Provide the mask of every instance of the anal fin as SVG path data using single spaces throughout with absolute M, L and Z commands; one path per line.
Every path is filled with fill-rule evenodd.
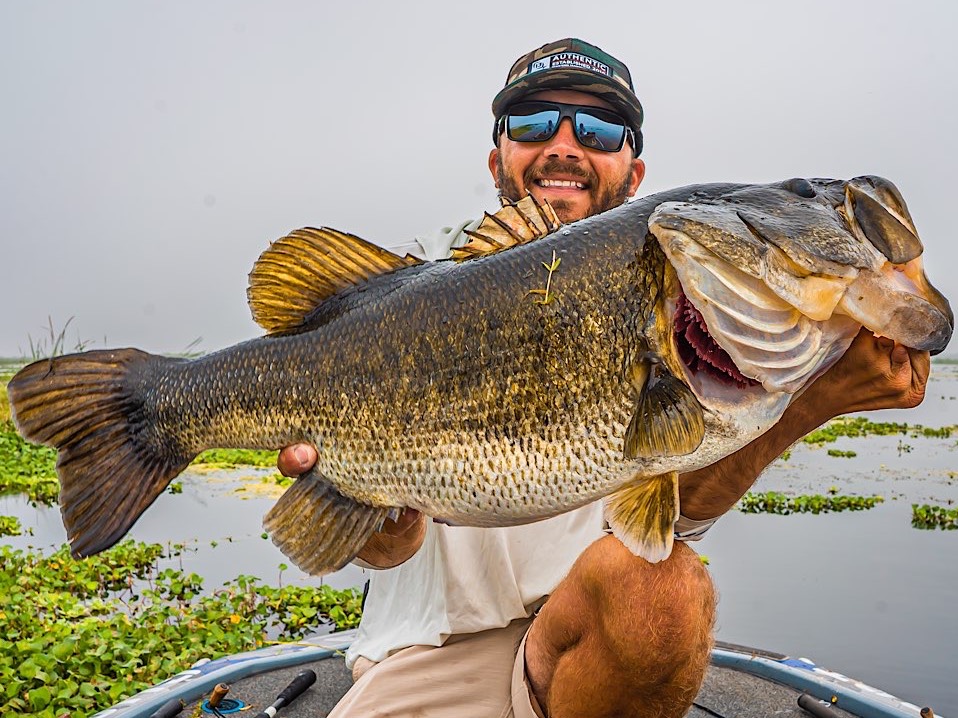
M 374 532 L 379 529 L 390 511 L 388 507 L 375 507 L 360 503 L 340 493 L 325 477 L 313 470 L 297 479 L 265 516 L 263 524 L 275 545 L 300 569 L 312 575 L 322 575 L 340 569 L 356 556 Z
M 672 550 L 674 526 L 679 514 L 678 472 L 668 473 L 641 480 L 609 495 L 604 501 L 604 513 L 613 533 L 632 553 L 645 559 L 654 564 L 668 558 Z

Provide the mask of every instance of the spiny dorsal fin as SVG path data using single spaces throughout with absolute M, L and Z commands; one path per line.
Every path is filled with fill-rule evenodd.
M 401 257 L 355 236 L 327 228 L 302 228 L 276 241 L 259 257 L 249 276 L 248 300 L 254 320 L 270 334 L 294 329 L 301 325 L 306 316 L 327 299 L 345 289 L 368 281 L 373 277 L 422 262 L 411 255 Z
M 540 204 L 531 193 L 517 203 L 502 199 L 503 207 L 494 214 L 485 213 L 483 221 L 475 231 L 465 230 L 470 239 L 464 246 L 452 249 L 452 258 L 458 262 L 495 253 L 509 247 L 530 242 L 550 234 L 562 224 L 551 205 L 547 201 Z

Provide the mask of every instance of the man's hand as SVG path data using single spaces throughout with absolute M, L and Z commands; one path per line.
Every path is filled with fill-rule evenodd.
M 683 515 L 691 519 L 703 520 L 717 517 L 729 510 L 747 492 L 763 470 L 793 443 L 828 420 L 845 413 L 888 408 L 912 408 L 923 400 L 930 367 L 930 354 L 910 349 L 863 329 L 840 360 L 791 404 L 777 424 L 747 446 L 710 466 L 680 476 L 680 498 Z
M 426 527 L 425 517 L 419 511 L 407 509 L 395 521 L 387 519 L 380 531 L 373 534 L 356 557 L 374 568 L 389 568 L 399 565 L 407 560 L 416 553 L 423 543 Z M 296 444 L 282 449 L 278 457 L 277 466 L 282 474 L 289 477 L 295 477 L 307 472 L 315 465 L 318 457 L 315 447 L 307 444 Z
M 809 421 L 818 421 L 809 431 L 826 421 L 839 415 L 853 412 L 891 408 L 911 408 L 920 404 L 923 399 L 930 369 L 929 353 L 910 349 L 883 337 L 875 337 L 870 331 L 862 329 L 845 354 L 832 368 L 812 384 L 807 391 L 794 402 L 794 406 L 805 411 L 809 416 Z

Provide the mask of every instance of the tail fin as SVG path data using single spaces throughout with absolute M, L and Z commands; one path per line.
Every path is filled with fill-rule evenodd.
M 58 448 L 57 470 L 61 484 L 59 502 L 73 556 L 90 556 L 115 544 L 194 457 L 173 442 L 159 440 L 155 428 L 143 420 L 144 382 L 138 380 L 164 363 L 181 361 L 152 355 L 133 349 L 93 351 L 43 360 L 25 367 L 7 384 L 13 419 L 25 439 Z

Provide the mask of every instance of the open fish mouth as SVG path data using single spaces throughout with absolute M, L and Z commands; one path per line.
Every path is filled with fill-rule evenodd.
M 760 382 L 742 374 L 730 356 L 709 333 L 707 323 L 701 314 L 682 292 L 676 301 L 673 319 L 673 327 L 674 339 L 679 356 L 688 371 L 695 375 L 705 374 L 721 384 L 740 389 L 759 386 Z
M 700 396 L 722 386 L 741 390 L 761 386 L 767 392 L 796 392 L 829 366 L 845 351 L 862 326 L 914 348 L 939 353 L 951 338 L 954 321 L 948 301 L 926 280 L 921 259 L 923 249 L 901 194 L 889 181 L 875 177 L 861 177 L 846 181 L 793 179 L 779 184 L 744 188 L 712 201 L 663 203 L 649 217 L 649 228 L 661 246 L 677 278 L 671 302 L 673 350 L 681 360 L 690 383 Z

